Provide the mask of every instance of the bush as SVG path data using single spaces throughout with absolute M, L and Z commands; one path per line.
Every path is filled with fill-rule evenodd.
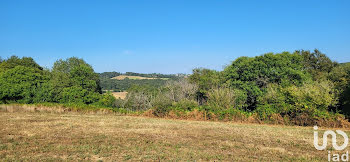
M 350 117 L 350 63 L 344 63 L 332 69 L 333 70 L 329 73 L 328 78 L 334 83 L 334 87 L 336 92 L 336 95 L 339 99 L 339 101 L 335 107 L 337 111 L 338 110 L 339 110 L 343 113 L 349 117 Z
M 169 98 L 169 94 L 165 93 L 161 93 L 151 100 L 151 105 L 152 105 L 154 110 L 153 113 L 156 116 L 162 117 L 163 116 L 169 112 L 170 108 L 172 105 L 173 101 Z
M 283 87 L 277 84 L 268 84 L 264 94 L 258 98 L 258 102 L 257 109 L 255 110 L 262 119 L 267 117 L 265 116 L 267 115 L 262 115 L 267 113 L 265 112 L 269 112 L 274 113 L 273 112 L 277 113 L 281 113 L 283 114 L 288 113 L 292 106 L 291 104 L 287 103 L 285 94 L 282 91 Z M 263 109 L 273 109 L 271 110 L 266 110 L 266 111 Z M 272 115 L 269 113 L 268 113 L 268 115 Z
M 310 81 L 300 86 L 291 85 L 293 86 L 283 87 L 276 84 L 271 84 L 267 86 L 265 94 L 258 99 L 258 105 L 255 111 L 261 120 L 269 119 L 270 116 L 275 113 L 278 113 L 282 115 L 287 115 L 293 118 L 297 117 L 301 115 L 306 115 L 312 118 L 327 118 L 330 116 L 324 112 L 328 112 L 328 108 L 338 102 L 334 93 L 332 83 L 328 81 Z
M 167 93 L 167 95 L 173 102 L 177 102 L 181 100 L 186 99 L 190 100 L 195 99 L 197 90 L 198 90 L 198 86 L 189 82 L 185 79 L 179 79 L 181 80 L 172 81 L 168 81 L 162 89 L 163 94 L 164 93 Z
M 6 70 L 8 71 L 2 72 L 0 74 L 0 99 L 4 103 L 16 102 L 21 103 L 33 103 L 33 97 L 35 96 L 36 92 L 36 91 L 40 85 L 48 81 L 48 78 L 42 70 L 34 68 L 18 65 L 13 68 Z
M 182 100 L 178 101 L 180 102 L 175 102 L 172 104 L 172 108 L 176 110 L 185 111 L 183 112 L 190 111 L 194 110 L 194 108 L 198 107 L 198 103 L 197 102 L 193 100 L 184 99 Z
M 141 110 L 141 111 L 149 109 L 152 106 L 150 100 L 150 96 L 142 92 L 130 92 L 132 93 L 128 93 L 126 99 L 125 97 L 125 102 L 124 107 L 129 108 L 131 108 L 133 110 Z
M 102 95 L 102 96 L 99 102 L 100 104 L 100 105 L 108 107 L 114 107 L 115 105 L 116 98 L 109 92 L 107 93 Z
M 117 99 L 116 99 L 114 103 L 114 107 L 119 108 L 126 108 L 124 107 L 125 103 L 125 100 L 119 98 Z
M 254 114 L 255 112 L 258 116 L 259 120 L 269 120 L 271 116 L 272 115 L 276 113 L 277 113 L 276 109 L 273 109 L 275 108 L 270 106 L 270 105 L 261 105 L 257 107 L 254 111 Z
M 295 108 L 295 109 L 303 111 L 308 111 L 311 109 L 318 109 L 323 111 L 327 111 L 329 107 L 334 105 L 337 103 L 337 99 L 333 90 L 333 85 L 331 82 L 327 81 L 314 81 L 316 82 L 312 82 L 306 83 L 299 87 L 295 86 L 291 86 L 283 89 L 283 93 L 285 94 L 286 98 L 286 103 L 292 104 Z
M 210 108 L 214 110 L 222 110 L 234 108 L 239 109 L 243 108 L 245 106 L 246 98 L 247 98 L 246 94 L 242 91 L 237 89 L 223 88 L 216 88 L 209 90 L 209 91 L 207 95 L 208 96 L 207 103 Z
M 63 103 L 70 103 L 87 104 L 91 104 L 99 101 L 100 97 L 100 95 L 99 93 L 95 93 L 82 88 L 83 87 L 70 87 L 68 88 L 64 88 L 62 94 L 61 92 L 61 97 L 60 102 Z

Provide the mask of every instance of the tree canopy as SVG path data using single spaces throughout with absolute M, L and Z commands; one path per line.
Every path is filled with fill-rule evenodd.
M 83 60 L 75 57 L 72 57 L 65 60 L 59 60 L 55 62 L 51 71 L 45 70 L 36 63 L 32 58 L 28 57 L 19 58 L 16 56 L 11 56 L 10 58 L 3 60 L 0 64 L 0 98 L 1 102 L 6 103 L 16 102 L 23 103 L 36 103 L 45 102 L 68 103 L 76 103 L 87 104 L 98 103 L 101 98 L 103 98 L 100 86 L 99 75 L 95 73 L 92 67 Z

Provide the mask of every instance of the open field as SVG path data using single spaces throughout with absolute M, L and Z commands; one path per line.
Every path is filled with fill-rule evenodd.
M 168 80 L 168 78 L 152 78 L 148 77 L 136 76 L 120 75 L 115 77 L 114 77 L 111 79 L 123 80 L 127 78 L 132 79 L 138 80 L 147 79 L 157 79 Z
M 165 161 L 169 160 L 182 161 L 212 161 L 216 160 L 223 161 L 241 160 L 246 161 L 275 161 L 279 160 L 296 161 L 327 161 L 327 151 L 317 151 L 313 145 L 313 129 L 309 127 L 299 127 L 264 125 L 233 123 L 174 120 L 139 117 L 95 114 L 91 115 L 87 114 L 67 113 L 21 112 L 10 112 L 0 111 L 0 160 L 27 160 L 31 161 L 52 160 L 84 160 L 103 161 L 140 160 L 149 161 L 158 160 Z
M 112 94 L 115 98 L 119 99 L 118 98 L 122 99 L 126 98 L 128 92 L 112 92 Z
M 127 95 L 128 92 L 125 91 L 121 92 L 114 92 L 111 90 L 104 90 L 104 92 L 111 92 L 111 93 L 116 99 L 120 98 L 121 99 L 125 99 Z

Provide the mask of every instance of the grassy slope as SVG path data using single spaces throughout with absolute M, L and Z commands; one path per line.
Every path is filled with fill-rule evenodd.
M 151 79 L 158 79 L 167 80 L 170 78 L 152 78 L 148 77 L 136 76 L 120 75 L 112 78 L 111 79 L 123 80 L 127 78 L 136 80 Z
M 238 160 L 273 161 L 278 160 L 327 161 L 327 151 L 317 151 L 313 146 L 313 129 L 309 127 L 295 127 L 231 123 L 173 120 L 127 116 L 78 114 L 68 113 L 64 114 L 37 112 L 8 112 L 0 111 L 0 161 L 7 160 L 32 160 L 36 161 L 43 160 L 101 160 L 105 161 L 136 160 L 182 160 L 202 160 L 207 161 L 220 160 L 225 161 Z

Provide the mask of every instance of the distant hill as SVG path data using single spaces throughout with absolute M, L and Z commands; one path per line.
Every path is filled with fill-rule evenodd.
M 120 75 L 112 78 L 111 79 L 123 80 L 127 78 L 130 79 L 138 80 L 149 79 L 158 79 L 167 80 L 170 78 L 157 78 L 149 77 L 135 76 L 124 75 Z
M 121 73 L 113 71 L 114 72 L 107 72 L 99 73 L 100 78 L 111 78 L 121 75 Z
M 122 92 L 126 91 L 131 87 L 135 85 L 144 85 L 154 87 L 158 87 L 164 85 L 167 80 L 177 80 L 175 79 L 186 77 L 186 74 L 163 74 L 155 73 L 147 74 L 131 72 L 122 73 L 113 71 L 114 72 L 108 72 L 100 73 L 100 84 L 102 89 L 106 91 Z
M 340 65 L 346 65 L 350 64 L 350 62 L 346 62 L 344 63 L 340 63 Z
M 125 79 L 127 76 L 130 79 L 152 79 L 163 78 L 161 79 L 168 78 L 173 78 L 184 77 L 187 75 L 185 74 L 167 74 L 153 73 L 147 74 L 141 73 L 129 72 L 123 73 L 112 71 L 114 72 L 107 72 L 99 73 L 100 77 L 103 78 L 112 78 L 120 80 L 120 79 L 114 77 L 121 76 L 123 77 L 118 77 Z M 133 76 L 137 76 L 138 77 L 133 77 Z

